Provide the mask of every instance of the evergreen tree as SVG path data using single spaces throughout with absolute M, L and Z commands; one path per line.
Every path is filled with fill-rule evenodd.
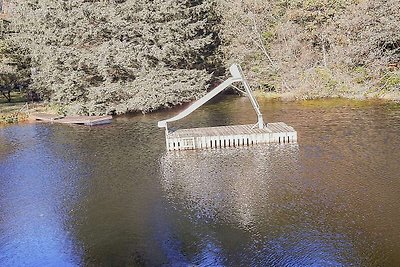
M 80 0 L 29 0 L 15 1 L 16 7 L 13 16 L 15 26 L 18 32 L 14 37 L 29 50 L 33 65 L 36 69 L 32 86 L 49 100 L 67 106 L 68 113 L 97 114 L 124 113 L 130 111 L 148 111 L 185 102 L 202 95 L 210 82 L 213 73 L 218 71 L 219 62 L 217 53 L 219 44 L 217 29 L 218 18 L 214 11 L 214 1 L 210 0 L 191 1 L 187 0 L 94 0 L 90 1 Z

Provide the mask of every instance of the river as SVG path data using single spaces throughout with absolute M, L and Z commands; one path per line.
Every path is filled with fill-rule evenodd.
M 109 126 L 90 127 L 43 124 L 21 124 L 0 128 L 0 266 L 400 266 L 400 105 L 377 102 L 361 102 L 338 100 L 287 102 L 264 100 L 260 104 L 266 121 L 273 122 L 283 121 L 298 131 L 299 145 L 292 144 L 169 153 L 165 153 L 164 132 L 157 127 L 157 121 L 173 116 L 178 109 L 150 114 L 117 117 Z M 228 97 L 203 107 L 187 118 L 172 125 L 178 128 L 252 123 L 257 119 L 247 98 Z

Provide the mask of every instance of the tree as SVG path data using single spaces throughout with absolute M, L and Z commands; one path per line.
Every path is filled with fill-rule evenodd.
M 8 41 L 4 40 L 0 40 L 0 91 L 2 95 L 6 98 L 8 102 L 11 102 L 11 92 L 14 90 L 21 90 L 26 88 L 30 81 L 30 65 L 29 58 L 24 57 L 22 51 L 19 47 L 12 43 Z
M 69 113 L 99 114 L 125 113 L 131 111 L 141 111 L 145 112 L 182 103 L 198 97 L 204 93 L 214 74 L 218 73 L 221 65 L 218 53 L 219 41 L 217 31 L 218 17 L 214 11 L 214 1 L 210 0 L 191 1 L 187 0 L 145 0 L 94 1 L 72 0 L 68 1 L 50 0 L 17 1 L 13 17 L 18 33 L 15 38 L 29 50 L 33 65 L 37 71 L 33 78 L 33 86 L 46 99 L 66 106 Z
M 400 2 L 395 0 L 362 1 L 350 0 L 318 0 L 302 1 L 274 0 L 270 1 L 256 0 L 221 0 L 219 4 L 223 23 L 221 33 L 224 55 L 227 61 L 241 61 L 248 71 L 254 87 L 264 90 L 276 91 L 292 98 L 307 98 L 337 96 L 350 97 L 380 96 L 387 93 L 400 95 L 400 44 L 399 31 L 400 17 L 397 12 L 400 8 Z

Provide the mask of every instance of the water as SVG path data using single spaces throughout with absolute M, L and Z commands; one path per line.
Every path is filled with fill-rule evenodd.
M 390 104 L 338 101 L 287 103 L 265 101 L 261 103 L 267 121 L 283 121 L 295 127 L 299 134 L 299 145 L 272 145 L 259 147 L 165 153 L 163 131 L 155 126 L 157 121 L 172 116 L 176 111 L 116 118 L 110 126 L 86 128 L 87 127 L 43 124 L 21 124 L 0 129 L 0 266 L 275 266 L 400 266 L 400 107 Z M 224 101 L 206 106 L 174 127 L 212 126 L 255 122 L 255 116 L 246 98 L 229 98 Z

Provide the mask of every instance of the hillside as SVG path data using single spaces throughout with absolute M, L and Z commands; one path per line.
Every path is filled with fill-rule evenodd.
M 231 62 L 242 62 L 255 87 L 264 91 L 276 92 L 292 98 L 308 99 L 308 98 L 337 96 L 353 98 L 376 97 L 384 97 L 392 99 L 400 99 L 400 18 L 399 14 L 400 2 L 395 0 L 328 0 L 290 1 L 277 0 L 271 1 L 253 0 L 242 1 L 223 1 L 219 8 L 223 18 L 222 34 L 224 42 L 224 52 L 227 65 Z

